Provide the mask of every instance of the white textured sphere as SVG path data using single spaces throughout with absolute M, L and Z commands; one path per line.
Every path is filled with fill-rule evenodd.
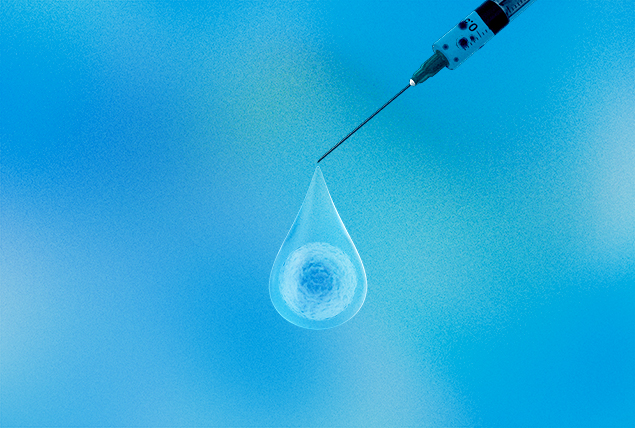
M 318 321 L 334 317 L 346 309 L 353 299 L 357 283 L 357 278 L 354 266 L 349 257 L 340 249 L 327 243 L 319 242 L 312 242 L 301 247 L 294 251 L 287 257 L 281 270 L 280 281 L 280 292 L 288 307 L 298 315 L 308 319 Z

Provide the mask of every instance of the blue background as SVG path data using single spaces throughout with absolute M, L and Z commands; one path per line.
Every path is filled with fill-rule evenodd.
M 327 331 L 304 330 L 285 321 L 274 309 L 267 294 L 270 268 L 305 195 L 318 157 L 407 83 L 412 73 L 432 54 L 430 45 L 478 5 L 475 1 L 122 2 L 4 1 L 0 7 L 1 273 L 0 298 L 0 426 L 633 426 L 635 420 L 635 14 L 633 0 L 536 2 L 456 71 L 447 70 L 404 94 L 321 164 L 332 197 L 366 267 L 369 296 L 359 313 L 348 323 Z

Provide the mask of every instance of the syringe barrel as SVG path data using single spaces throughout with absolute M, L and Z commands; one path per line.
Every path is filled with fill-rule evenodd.
M 511 21 L 530 5 L 534 0 L 492 0 L 496 3 L 502 8 L 509 21 Z
M 535 0 L 486 0 L 485 2 L 441 38 L 433 44 L 433 51 L 438 51 L 445 56 L 448 62 L 447 68 L 454 70 L 480 48 L 526 8 Z

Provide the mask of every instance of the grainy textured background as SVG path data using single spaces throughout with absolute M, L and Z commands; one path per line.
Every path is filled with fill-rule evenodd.
M 445 71 L 403 95 L 321 164 L 331 195 L 366 266 L 369 292 L 365 305 L 352 321 L 329 331 L 310 331 L 295 327 L 277 314 L 268 297 L 268 277 L 275 257 L 307 190 L 317 157 L 406 84 L 410 76 L 431 53 L 431 44 L 479 4 L 472 1 L 120 2 L 4 1 L 0 7 L 1 274 L 0 295 L 0 426 L 588 426 L 632 427 L 635 422 L 635 81 L 635 15 L 633 1 L 537 1 L 457 71 Z

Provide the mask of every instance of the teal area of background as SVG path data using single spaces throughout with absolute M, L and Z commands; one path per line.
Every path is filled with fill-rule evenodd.
M 635 68 L 635 7 L 632 1 L 537 1 L 456 71 L 447 70 L 407 92 L 320 164 L 331 195 L 365 265 L 369 294 L 360 312 L 342 327 L 323 331 L 302 330 L 279 317 L 268 297 L 268 278 L 275 256 L 300 207 L 319 156 L 400 89 L 431 52 L 430 45 L 479 4 L 469 1 L 427 1 L 163 2 L 4 1 L 0 7 L 0 245 L 0 426 L 488 426 L 584 426 L 631 427 L 635 422 Z

